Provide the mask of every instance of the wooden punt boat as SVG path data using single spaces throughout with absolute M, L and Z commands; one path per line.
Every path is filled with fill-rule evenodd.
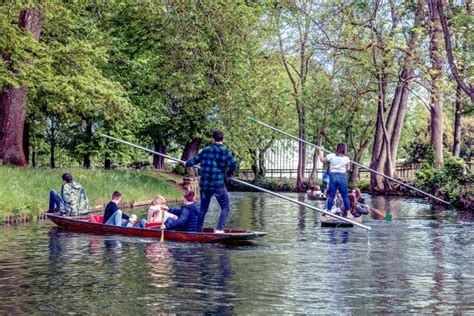
M 354 225 L 348 222 L 340 220 L 336 218 L 323 214 L 321 214 L 320 217 L 321 226 L 324 227 L 353 227 Z M 350 214 L 348 214 L 347 219 L 352 220 L 350 221 L 356 222 L 361 224 L 363 221 L 362 216 L 358 217 L 354 217 Z
M 159 225 L 147 225 L 147 228 L 123 227 L 119 226 L 105 225 L 96 219 L 102 217 L 97 215 L 78 216 L 70 217 L 51 214 L 47 214 L 47 217 L 53 222 L 60 227 L 72 230 L 95 233 L 116 234 L 131 236 L 151 238 L 160 238 L 162 233 Z M 164 231 L 164 239 L 167 240 L 186 242 L 221 243 L 236 242 L 249 240 L 265 236 L 267 232 L 256 232 L 241 230 L 225 229 L 223 234 L 215 234 L 213 228 L 204 228 L 202 232 L 187 232 L 167 230 Z
M 327 198 L 323 196 L 311 194 L 312 193 L 307 193 L 307 196 L 309 200 L 320 200 L 325 201 Z

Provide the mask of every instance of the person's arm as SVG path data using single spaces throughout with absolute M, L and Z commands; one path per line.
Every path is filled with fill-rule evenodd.
M 166 211 L 168 212 L 175 215 L 179 216 L 181 212 L 181 208 L 170 208 Z
M 346 165 L 346 171 L 348 174 L 351 170 L 350 165 L 350 161 L 348 157 L 346 157 L 348 161 Z
M 190 212 L 189 211 L 186 207 L 183 207 L 181 210 L 181 215 L 179 216 L 177 220 L 172 220 L 168 219 L 165 223 L 165 229 L 172 229 L 179 226 L 183 226 L 188 220 Z
M 319 158 L 322 163 L 328 162 L 328 160 L 326 156 L 325 158 L 323 152 L 321 148 L 322 147 L 318 148 L 319 154 Z
M 129 216 L 126 214 L 122 212 L 122 219 L 129 220 Z
M 186 162 L 185 165 L 187 167 L 191 167 L 195 165 L 200 163 L 201 159 L 201 153 L 203 152 L 201 152 L 199 153 L 191 159 Z

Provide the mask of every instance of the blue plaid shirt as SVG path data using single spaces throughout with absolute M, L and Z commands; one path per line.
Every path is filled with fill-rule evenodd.
M 201 176 L 200 181 L 200 186 L 201 190 L 212 190 L 223 187 L 225 185 L 224 180 L 225 176 L 231 176 L 237 168 L 237 162 L 228 149 L 220 144 L 213 144 L 212 146 L 206 147 L 194 157 L 186 162 L 186 167 L 190 167 L 200 163 L 200 172 Z

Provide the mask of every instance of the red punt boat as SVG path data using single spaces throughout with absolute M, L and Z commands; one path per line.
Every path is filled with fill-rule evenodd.
M 48 218 L 57 225 L 64 228 L 78 231 L 98 233 L 115 234 L 140 237 L 153 238 L 161 238 L 162 232 L 159 223 L 148 223 L 146 228 L 125 227 L 108 225 L 102 224 L 102 215 L 96 215 L 78 216 L 70 217 L 51 214 L 47 214 Z M 267 232 L 256 232 L 241 230 L 225 229 L 223 234 L 214 233 L 214 228 L 204 228 L 202 232 L 189 232 L 166 230 L 163 232 L 165 240 L 186 242 L 221 243 L 244 241 L 266 236 Z

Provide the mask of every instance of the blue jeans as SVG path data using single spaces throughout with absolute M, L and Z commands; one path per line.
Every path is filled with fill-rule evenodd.
M 59 194 L 54 190 L 50 190 L 49 206 L 48 211 L 50 213 L 54 212 L 55 207 L 56 208 L 58 212 L 59 211 L 62 200 Z
M 108 225 L 121 226 L 122 222 L 121 223 L 122 216 L 122 212 L 121 210 L 117 210 L 107 221 L 105 224 L 106 225 Z
M 331 172 L 330 175 L 329 193 L 328 206 L 329 212 L 332 208 L 337 189 L 341 193 L 345 209 L 345 213 L 350 210 L 350 203 L 348 197 L 348 192 L 347 177 L 346 173 L 337 173 Z
M 219 218 L 219 222 L 217 226 L 217 230 L 223 230 L 228 216 L 230 212 L 229 204 L 229 200 L 227 191 L 225 187 L 224 187 L 213 190 L 202 190 L 200 193 L 201 200 L 200 209 L 198 217 L 198 223 L 197 227 L 198 231 L 202 231 L 205 216 L 206 216 L 212 196 L 215 196 L 219 204 L 221 209 L 221 213 Z
M 133 224 L 127 220 L 122 223 L 121 226 L 128 227 L 145 228 L 145 227 L 147 221 L 143 219 L 141 220 L 135 224 Z

